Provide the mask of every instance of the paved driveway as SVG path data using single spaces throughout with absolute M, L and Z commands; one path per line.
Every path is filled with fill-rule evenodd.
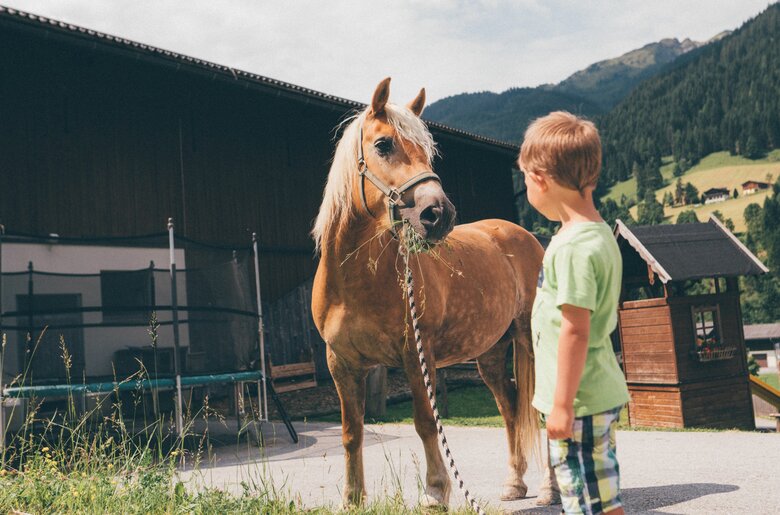
M 751 432 L 648 432 L 626 431 L 618 433 L 618 452 L 621 463 L 625 504 L 628 513 L 727 514 L 780 514 L 780 434 Z M 343 452 L 341 446 L 340 426 L 326 423 L 296 423 L 300 436 L 299 444 L 292 444 L 281 426 L 265 426 L 266 448 L 264 453 L 248 444 L 218 447 L 211 463 L 180 473 L 194 487 L 203 483 L 239 492 L 241 481 L 264 481 L 307 506 L 338 504 L 343 476 Z M 417 503 L 420 478 L 425 476 L 422 446 L 411 425 L 374 425 L 366 427 L 364 458 L 369 499 L 401 489 L 408 504 Z M 485 428 L 446 427 L 446 432 L 454 456 L 468 487 L 489 506 L 511 513 L 558 513 L 557 509 L 540 509 L 535 507 L 533 498 L 511 502 L 499 501 L 500 486 L 505 474 L 506 448 L 503 429 Z M 541 479 L 541 469 L 533 462 L 526 476 L 531 496 L 536 495 Z M 462 505 L 462 497 L 453 484 L 452 505 Z

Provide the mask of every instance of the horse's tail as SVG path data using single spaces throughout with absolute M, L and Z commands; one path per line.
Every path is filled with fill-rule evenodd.
M 524 456 L 527 461 L 530 456 L 540 457 L 540 430 L 538 414 L 531 403 L 534 395 L 535 376 L 533 347 L 529 320 L 522 320 L 519 333 L 515 335 L 513 349 L 513 365 L 517 398 L 515 415 L 516 427 L 515 444 L 517 452 L 516 456 Z

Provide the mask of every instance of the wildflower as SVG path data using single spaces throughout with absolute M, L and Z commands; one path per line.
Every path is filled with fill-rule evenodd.
M 110 462 L 107 466 L 108 469 L 112 469 L 113 468 L 113 464 L 111 463 Z
M 180 454 L 180 451 L 178 450 L 173 450 L 175 451 L 171 451 L 170 455 L 173 457 L 174 457 Z
M 44 453 L 49 451 L 51 449 L 48 447 L 43 447 L 40 451 Z

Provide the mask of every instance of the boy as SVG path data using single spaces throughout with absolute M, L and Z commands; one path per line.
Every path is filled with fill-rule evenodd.
M 591 199 L 601 167 L 601 144 L 597 130 L 592 123 L 560 110 L 534 121 L 526 131 L 518 162 L 524 176 L 528 200 L 545 218 L 562 223 L 546 250 L 532 314 L 536 377 L 534 407 L 546 416 L 550 461 L 559 485 L 565 513 L 624 514 L 619 494 L 619 470 L 615 452 L 615 429 L 621 408 L 629 399 L 625 381 L 613 351 L 610 336 L 617 324 L 617 308 L 622 272 L 621 256 L 610 227 L 603 221 Z

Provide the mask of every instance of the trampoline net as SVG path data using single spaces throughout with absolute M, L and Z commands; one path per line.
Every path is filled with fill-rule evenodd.
M 51 239 L 19 235 L 6 235 L 2 240 L 1 329 L 7 338 L 3 365 L 4 383 L 24 375 L 24 384 L 40 384 L 101 379 L 125 379 L 143 368 L 148 376 L 166 377 L 174 374 L 174 316 L 178 317 L 180 370 L 184 374 L 213 373 L 256 369 L 259 356 L 257 311 L 252 246 L 234 249 L 207 245 L 179 237 L 175 238 L 175 303 L 173 295 L 174 287 L 169 261 L 168 233 L 143 237 L 78 240 L 61 238 Z

